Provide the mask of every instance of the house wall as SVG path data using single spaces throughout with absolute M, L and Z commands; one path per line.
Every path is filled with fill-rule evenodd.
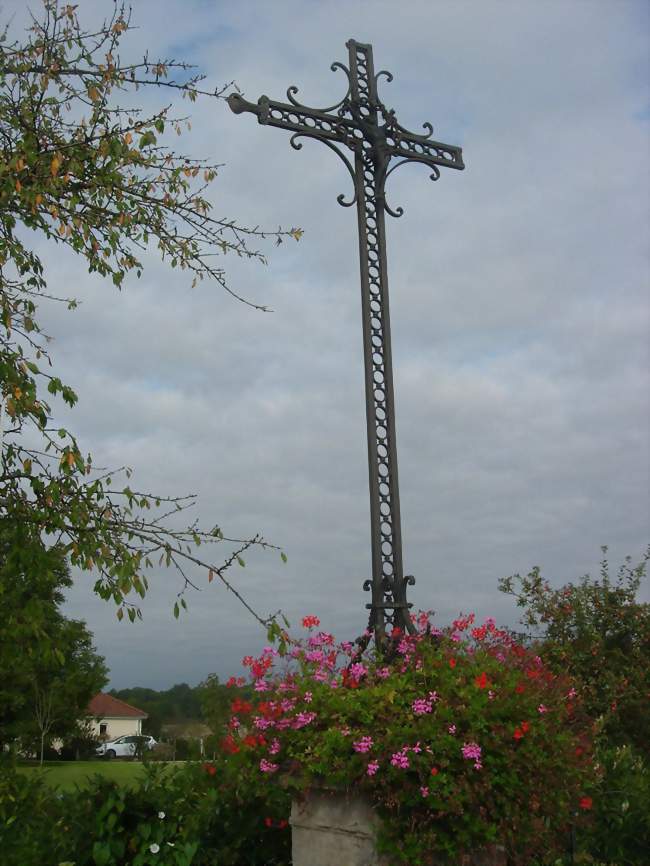
M 94 735 L 100 737 L 100 724 L 103 723 L 107 724 L 107 730 L 101 739 L 111 740 L 121 736 L 134 735 L 140 735 L 142 731 L 142 718 L 118 718 L 106 717 L 98 720 L 94 718 L 90 720 L 91 728 Z

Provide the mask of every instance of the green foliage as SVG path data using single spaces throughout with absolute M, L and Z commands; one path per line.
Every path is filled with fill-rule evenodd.
M 177 567 L 182 580 L 181 593 L 190 585 L 182 566 L 192 564 L 202 568 L 211 582 L 215 575 L 229 588 L 224 572 L 252 545 L 264 543 L 258 535 L 247 540 L 229 539 L 235 549 L 217 566 L 208 552 L 199 555 L 198 547 L 222 544 L 225 539 L 218 526 L 203 530 L 194 524 L 181 531 L 169 515 L 193 504 L 193 497 L 165 497 L 137 491 L 128 485 L 130 470 L 98 472 L 72 432 L 54 423 L 55 399 L 73 407 L 78 399 L 73 389 L 56 376 L 38 314 L 40 303 L 59 300 L 74 309 L 76 300 L 55 298 L 48 290 L 44 265 L 31 241 L 34 236 L 73 252 L 90 273 L 105 277 L 118 288 L 143 271 L 143 253 L 151 246 L 173 267 L 188 273 L 193 283 L 208 278 L 238 297 L 227 284 L 215 252 L 263 260 L 262 254 L 248 246 L 253 239 L 266 238 L 265 233 L 213 215 L 205 188 L 217 177 L 217 165 L 187 157 L 170 147 L 170 135 L 187 129 L 190 123 L 167 105 L 148 115 L 129 98 L 142 87 L 182 96 L 193 102 L 199 94 L 219 100 L 225 91 L 203 92 L 200 77 L 183 61 L 127 60 L 130 23 L 125 7 L 112 4 L 112 15 L 102 25 L 85 29 L 79 22 L 75 5 L 43 0 L 43 11 L 20 40 L 0 31 L 0 417 L 0 518 L 61 543 L 73 566 L 97 573 L 94 592 L 117 605 L 117 617 L 134 620 L 141 614 L 137 603 L 148 591 L 146 572 L 160 565 Z M 173 607 L 177 616 L 186 605 L 183 597 Z
M 67 792 L 54 797 L 41 778 L 27 779 L 10 770 L 0 777 L 0 848 L 10 858 L 3 861 L 4 866 L 38 866 L 67 863 L 77 866 L 143 866 L 151 863 L 166 866 L 289 866 L 288 797 L 279 787 L 264 785 L 254 779 L 248 766 L 231 755 L 217 764 L 191 764 L 184 767 L 149 767 L 139 784 L 124 787 L 98 777 L 81 792 Z
M 107 667 L 93 647 L 91 635 L 83 622 L 66 619 L 60 611 L 64 589 L 71 585 L 66 559 L 60 547 L 46 548 L 31 527 L 3 524 L 0 530 L 0 602 L 3 612 L 3 626 L 0 632 L 0 743 L 10 743 L 19 738 L 24 749 L 44 746 L 53 737 L 65 738 L 82 734 L 78 721 L 91 698 L 107 682 Z
M 499 582 L 500 590 L 513 596 L 524 611 L 523 622 L 551 669 L 569 672 L 580 683 L 582 700 L 588 712 L 599 721 L 600 733 L 610 745 L 629 743 L 648 757 L 650 753 L 650 716 L 647 711 L 647 696 L 650 692 L 650 605 L 636 601 L 637 590 L 645 577 L 649 551 L 635 567 L 628 556 L 613 580 L 607 559 L 602 560 L 600 579 L 593 579 L 588 575 L 555 589 L 542 577 L 539 568 L 535 568 L 525 577 L 514 575 Z
M 646 576 L 647 554 L 636 566 L 628 556 L 613 580 L 607 559 L 603 559 L 598 580 L 586 575 L 578 581 L 553 589 L 536 567 L 525 577 L 515 575 L 500 581 L 500 589 L 513 596 L 524 610 L 523 623 L 528 629 L 530 641 L 554 671 L 568 671 L 573 676 L 585 709 L 594 720 L 595 740 L 594 758 L 599 769 L 598 783 L 592 791 L 593 821 L 578 834 L 578 848 L 585 863 L 639 866 L 647 862 L 647 852 L 650 848 L 650 716 L 647 711 L 650 691 L 650 604 L 637 602 L 637 591 Z
M 588 798 L 596 781 L 590 754 L 590 725 L 567 677 L 550 673 L 538 656 L 513 641 L 491 621 L 470 630 L 473 616 L 461 618 L 445 632 L 432 629 L 427 615 L 421 615 L 415 635 L 394 634 L 388 657 L 346 643 L 335 645 L 332 635 L 311 633 L 306 641 L 292 642 L 287 656 L 266 649 L 259 659 L 245 658 L 261 696 L 254 704 L 235 698 L 226 750 L 248 754 L 264 777 L 279 774 L 288 788 L 298 792 L 312 787 L 365 791 L 383 818 L 381 842 L 392 863 L 425 864 L 456 857 L 497 842 L 506 846 L 512 864 L 528 864 L 532 856 L 564 852 L 570 822 L 579 811 L 589 820 Z M 309 628 L 319 625 L 315 616 L 302 621 Z

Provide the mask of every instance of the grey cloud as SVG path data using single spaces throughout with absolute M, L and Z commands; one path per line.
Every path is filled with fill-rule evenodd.
M 447 172 L 433 185 L 419 167 L 406 166 L 391 177 L 390 201 L 406 206 L 404 218 L 389 222 L 389 253 L 405 567 L 418 581 L 410 595 L 416 606 L 436 608 L 442 620 L 470 608 L 514 624 L 518 613 L 496 590 L 496 578 L 539 564 L 554 583 L 598 571 L 599 545 L 609 542 L 613 564 L 628 553 L 640 557 L 648 540 L 648 325 L 647 82 L 647 7 L 644 3 L 403 3 L 399 12 L 385 2 L 164 3 L 135 1 L 136 44 L 155 53 L 196 57 L 213 85 L 235 78 L 250 100 L 265 92 L 279 99 L 294 82 L 305 101 L 316 105 L 337 99 L 344 76 L 327 71 L 331 60 L 344 60 L 349 36 L 374 42 L 376 62 L 396 75 L 381 91 L 404 124 L 414 129 L 429 119 L 438 138 L 464 144 L 467 172 Z M 283 607 L 295 623 L 303 613 L 319 613 L 325 626 L 346 637 L 363 630 L 366 614 L 361 582 L 370 575 L 361 334 L 355 214 L 335 204 L 350 180 L 334 155 L 310 141 L 296 154 L 281 131 L 262 128 L 249 116 L 234 117 L 224 104 L 191 105 L 193 132 L 179 141 L 191 152 L 226 162 L 213 191 L 216 212 L 268 227 L 301 225 L 306 236 L 269 251 L 268 267 L 227 257 L 222 261 L 236 291 L 276 311 L 258 314 L 204 284 L 190 291 L 183 276 L 148 257 L 144 276 L 120 293 L 86 274 L 73 258 L 45 252 L 52 288 L 78 293 L 84 302 L 78 312 L 46 311 L 58 365 L 80 394 L 80 407 L 62 415 L 102 465 L 133 464 L 140 489 L 199 494 L 198 516 L 240 536 L 260 530 L 290 554 L 285 566 L 276 552 L 254 554 L 232 579 L 263 613 Z M 144 606 L 145 622 L 134 626 L 114 622 L 110 608 L 92 597 L 87 578 L 80 579 L 69 601 L 70 612 L 86 617 L 109 661 L 115 686 L 196 681 L 215 669 L 223 676 L 236 672 L 239 658 L 262 645 L 265 637 L 232 597 L 194 572 L 204 590 L 189 597 L 190 614 L 178 624 L 170 615 L 178 580 L 161 571 Z

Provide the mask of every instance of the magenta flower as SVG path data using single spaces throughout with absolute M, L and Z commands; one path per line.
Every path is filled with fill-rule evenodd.
M 423 715 L 432 711 L 432 706 L 431 702 L 426 699 L 417 699 L 412 702 L 412 709 L 415 715 Z
M 370 776 L 374 776 L 379 769 L 379 765 L 378 761 L 371 761 L 367 766 L 366 774 Z
M 391 758 L 391 764 L 402 769 L 407 769 L 410 765 L 408 756 L 405 749 L 398 752 L 393 754 Z
M 265 759 L 261 759 L 260 764 L 260 770 L 265 773 L 274 773 L 279 769 L 279 765 L 271 762 Z
M 429 788 L 425 786 L 421 786 L 420 789 L 421 796 L 424 798 L 428 797 L 429 793 Z
M 353 748 L 356 752 L 361 753 L 365 753 L 369 752 L 373 745 L 373 738 L 369 736 L 363 736 L 360 740 L 353 742 Z
M 461 749 L 464 759 L 472 759 L 480 763 L 481 757 L 481 748 L 478 744 L 474 742 L 464 743 Z

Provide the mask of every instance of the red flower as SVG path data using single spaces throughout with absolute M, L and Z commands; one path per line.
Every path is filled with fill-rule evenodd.
M 523 738 L 524 734 L 521 729 L 522 728 L 516 727 L 514 732 L 513 737 L 515 740 L 519 740 Z
M 515 692 L 519 694 L 523 693 L 525 690 L 525 686 L 522 684 L 518 684 L 515 688 Z
M 588 796 L 585 796 L 580 799 L 579 803 L 579 807 L 584 810 L 589 810 L 592 808 L 593 802 L 592 798 Z
M 288 825 L 288 821 L 284 819 L 281 819 L 278 824 L 279 829 L 285 829 Z
M 575 748 L 575 754 L 578 758 L 579 757 L 583 754 L 584 750 L 583 747 L 579 746 Z
M 267 828 L 271 828 L 273 825 L 273 820 L 272 818 L 268 816 L 264 818 L 264 823 Z
M 452 669 L 456 667 L 457 663 L 456 659 L 454 658 L 450 658 L 449 661 L 449 665 Z
M 239 753 L 240 749 L 232 735 L 228 734 L 224 739 L 221 744 L 224 751 L 231 754 Z
M 521 729 L 523 733 L 527 733 L 529 731 L 530 727 L 530 723 L 526 721 L 521 722 Z
M 243 742 L 246 746 L 252 747 L 256 747 L 258 745 L 257 736 L 250 734 L 244 737 Z
M 486 673 L 482 672 L 480 675 L 475 678 L 475 684 L 478 688 L 485 689 L 489 685 Z
M 320 621 L 318 617 L 313 615 L 310 615 L 303 617 L 302 622 L 303 627 L 308 628 L 317 627 L 320 625 Z
M 208 763 L 204 763 L 202 766 L 203 768 L 209 775 L 213 776 L 217 773 L 216 767 L 212 764 Z
M 434 767 L 431 768 L 430 775 L 435 776 L 439 773 L 439 772 L 438 768 L 434 766 Z

